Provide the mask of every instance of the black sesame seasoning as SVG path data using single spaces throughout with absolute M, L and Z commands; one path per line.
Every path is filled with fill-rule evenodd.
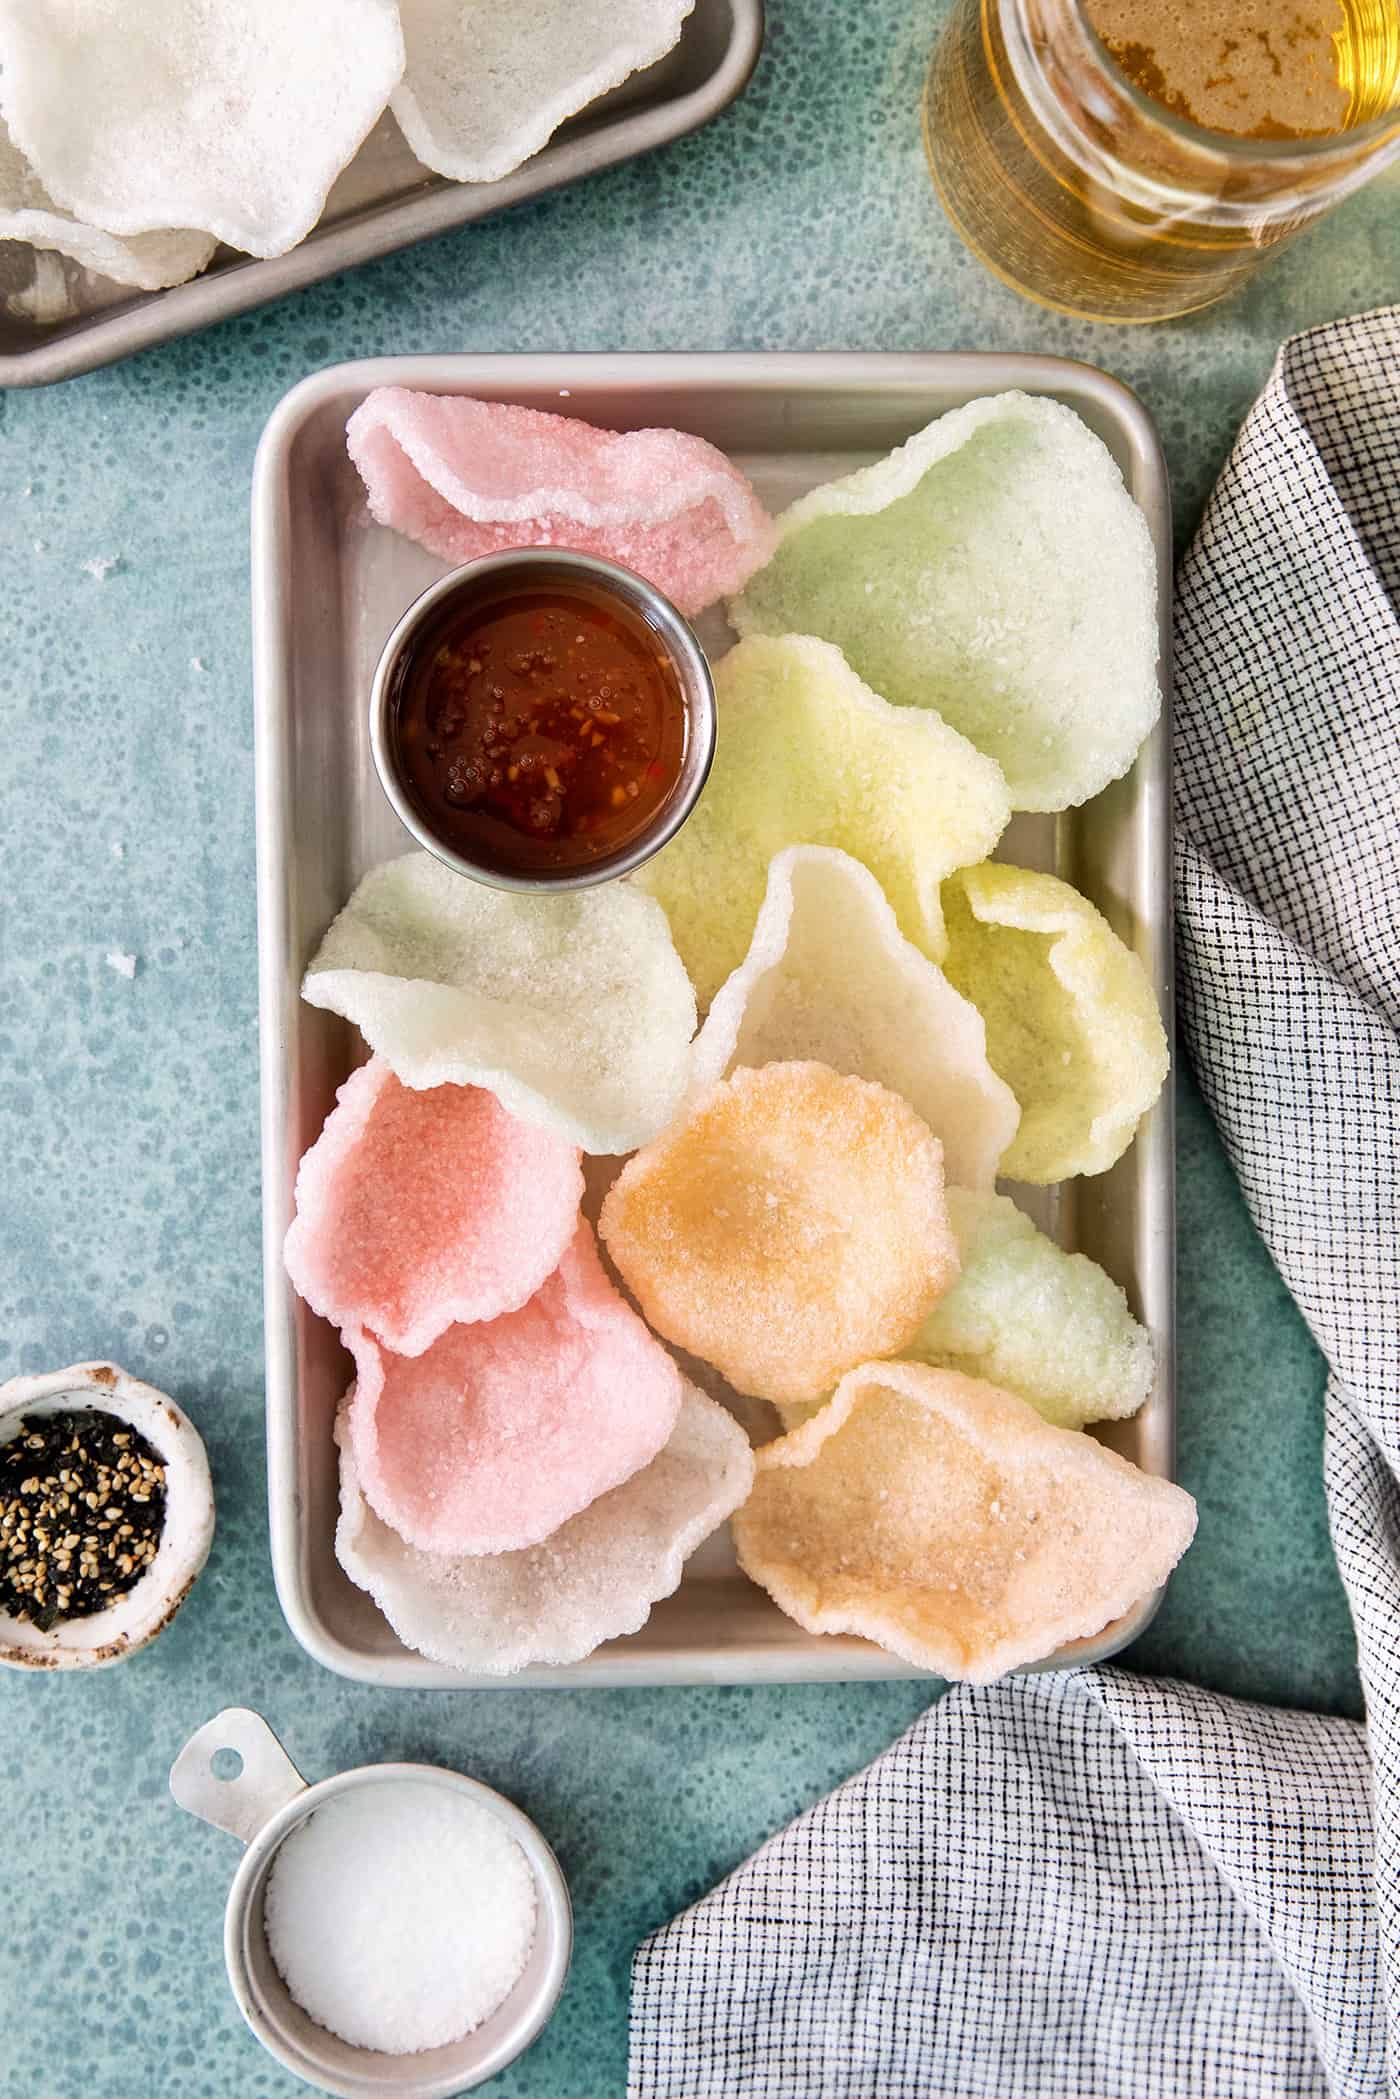
M 134 1586 L 156 1557 L 165 1519 L 165 1468 L 145 1438 L 118 1417 L 95 1409 L 24 1418 L 14 1439 L 0 1446 L 0 1608 L 43 1629 L 104 1610 Z

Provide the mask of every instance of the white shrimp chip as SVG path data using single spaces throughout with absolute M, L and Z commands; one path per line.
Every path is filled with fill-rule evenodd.
M 400 0 L 406 51 L 404 78 L 391 99 L 394 113 L 414 154 L 427 166 L 458 181 L 487 182 L 502 178 L 539 150 L 566 119 L 673 49 L 695 0 L 609 0 L 606 6 L 581 6 L 573 0 L 429 0 Z
M 884 1086 L 907 1101 L 942 1143 L 946 1180 L 959 1187 L 990 1189 L 1020 1116 L 1015 1098 L 987 1061 L 984 1023 L 979 1013 L 901 933 L 892 908 L 869 870 L 845 853 L 826 847 L 793 846 L 774 857 L 748 956 L 718 992 L 693 1048 L 693 1087 L 702 1090 L 737 1066 L 808 1059 Z
M 978 1007 L 986 1023 L 988 1058 L 1021 1104 L 1021 1122 L 1000 1167 L 1006 1177 L 1042 1185 L 1075 1175 L 1102 1173 L 1120 1157 L 1162 1087 L 1170 1063 L 1166 1038 L 1152 985 L 1141 962 L 1088 900 L 1055 876 L 996 863 L 965 869 L 943 887 L 949 949 L 942 965 L 956 988 Z
M 503 1676 L 530 1666 L 573 1664 L 604 1642 L 639 1631 L 655 1603 L 678 1588 L 685 1559 L 746 1499 L 755 1468 L 748 1439 L 725 1407 L 684 1382 L 678 1416 L 668 1441 L 650 1463 L 574 1516 L 545 1540 L 526 1549 L 474 1557 L 421 1553 L 380 1520 L 364 1498 L 347 1437 L 341 1427 L 341 1512 L 334 1543 L 340 1564 L 353 1582 L 370 1595 L 404 1644 L 443 1666 Z
M 686 1089 L 695 998 L 658 906 L 630 885 L 615 882 L 561 895 L 508 893 L 462 878 L 427 854 L 411 853 L 372 869 L 329 929 L 302 985 L 307 1001 L 349 1018 L 406 1086 L 422 1089 L 450 1082 L 489 1087 L 513 1116 L 555 1130 L 588 1152 L 623 1153 L 642 1144 L 674 1118 Z
M 703 1006 L 744 958 L 764 897 L 770 860 L 789 844 L 836 846 L 865 864 L 879 881 L 907 938 L 936 961 L 944 943 L 938 888 L 944 876 L 989 854 L 1010 816 L 1006 787 L 998 768 L 932 712 L 891 706 L 857 677 L 837 648 L 801 634 L 741 641 L 715 665 L 719 743 L 706 792 L 680 832 L 633 879 L 661 902 Z
M 1044 1233 L 1007 1197 L 949 1188 L 947 1200 L 961 1260 L 959 1278 L 935 1306 L 904 1356 L 980 1378 L 1024 1398 L 1047 1422 L 1067 1428 L 1133 1415 L 1149 1397 L 1156 1372 L 1151 1337 L 1132 1315 L 1122 1288 L 1085 1254 L 1065 1251 Z
M 619 432 L 518 405 L 383 386 L 372 391 L 346 423 L 347 451 L 363 479 L 372 517 L 454 564 L 518 546 L 555 546 L 614 560 L 651 581 L 691 616 L 740 586 L 772 549 L 773 525 L 748 481 L 721 452 L 698 436 L 661 427 Z
M 758 1451 L 755 1489 L 732 1524 L 740 1564 L 796 1622 L 812 1633 L 861 1634 L 922 1669 L 980 1684 L 1051 1655 L 1065 1643 L 1099 1633 L 1159 1587 L 1195 1535 L 1196 1506 L 1184 1489 L 1141 1471 L 1083 1433 L 1051 1426 L 1024 1401 L 981 1381 L 915 1363 L 862 1365 L 842 1380 L 829 1404 L 806 1424 Z
M 106 0 L 0 0 L 0 103 L 14 140 L 54 198 L 79 219 L 123 236 L 191 226 L 256 256 L 280 255 L 305 237 L 320 216 L 330 188 L 380 117 L 403 71 L 404 49 L 396 0 Z
M 217 244 L 207 233 L 183 230 L 155 231 L 122 238 L 79 220 L 56 204 L 0 122 L 0 241 L 20 241 L 42 250 L 53 250 L 116 283 L 144 290 L 157 290 L 185 282 L 206 266 Z
M 886 459 L 804 496 L 779 519 L 779 551 L 730 609 L 740 634 L 812 633 L 838 644 L 861 676 L 890 702 L 931 708 L 1001 765 L 1017 809 L 1054 810 L 1082 803 L 1127 770 L 1159 713 L 1156 565 L 1150 531 L 1107 448 L 1070 409 L 1050 400 L 1011 392 L 971 402 L 935 420 Z
M 855 1363 L 905 1346 L 957 1270 L 944 1196 L 940 1145 L 912 1109 L 888 1089 L 808 1061 L 741 1070 L 712 1088 L 683 1120 L 625 1164 L 603 1201 L 598 1228 L 609 1255 L 650 1323 L 667 1339 L 720 1370 L 741 1393 L 779 1401 L 815 1399 Z

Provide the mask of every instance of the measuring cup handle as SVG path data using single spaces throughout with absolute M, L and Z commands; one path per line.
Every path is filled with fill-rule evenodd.
M 307 1786 L 268 1724 L 255 1712 L 242 1708 L 228 1708 L 200 1728 L 183 1747 L 170 1771 L 170 1792 L 179 1806 L 247 1844 L 277 1812 Z M 238 1776 L 224 1779 L 213 1770 L 213 1759 L 220 1750 L 235 1751 L 242 1760 Z

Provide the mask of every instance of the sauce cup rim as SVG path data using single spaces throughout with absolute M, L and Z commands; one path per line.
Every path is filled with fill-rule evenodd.
M 502 890 L 531 893 L 565 892 L 596 886 L 634 871 L 664 846 L 686 821 L 706 783 L 713 759 L 717 725 L 715 691 L 708 659 L 690 623 L 656 586 L 619 563 L 560 547 L 523 547 L 486 554 L 449 570 L 416 597 L 392 628 L 374 670 L 369 699 L 370 746 L 376 773 L 390 806 L 417 844 L 462 876 Z M 391 705 L 398 668 L 423 626 L 444 600 L 494 578 L 531 575 L 542 584 L 551 574 L 586 581 L 622 599 L 648 622 L 665 646 L 676 673 L 687 714 L 686 752 L 674 791 L 637 835 L 594 865 L 567 869 L 501 870 L 463 854 L 436 833 L 410 799 L 395 763 L 391 730 Z

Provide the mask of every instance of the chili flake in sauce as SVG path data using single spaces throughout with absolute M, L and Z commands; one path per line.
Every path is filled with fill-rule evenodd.
M 447 604 L 421 635 L 400 677 L 390 718 L 399 778 L 420 815 L 437 836 L 474 863 L 512 873 L 581 868 L 622 849 L 647 828 L 677 786 L 686 750 L 687 716 L 680 680 L 663 642 L 638 612 L 599 588 L 554 584 L 503 589 Z

